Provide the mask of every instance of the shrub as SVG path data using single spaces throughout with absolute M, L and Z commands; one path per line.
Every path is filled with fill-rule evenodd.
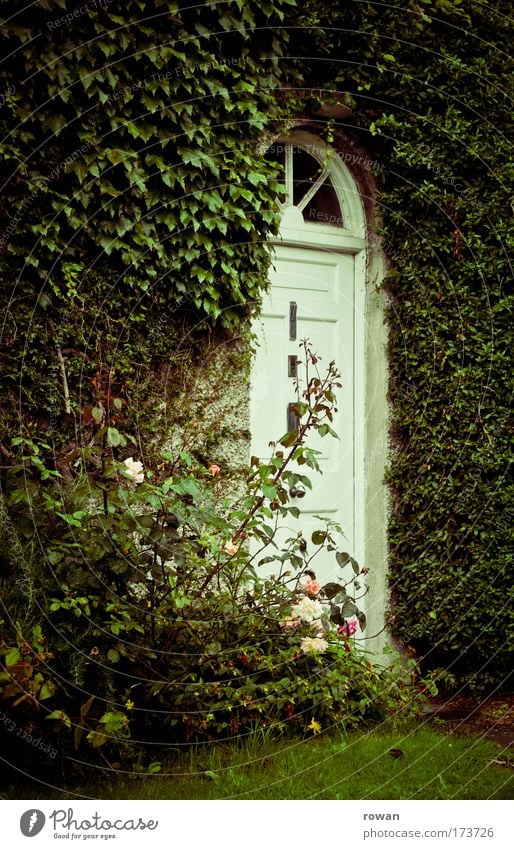
M 311 431 L 334 436 L 331 423 L 339 375 L 333 363 L 321 377 L 307 341 L 303 343 L 303 361 L 315 372 L 304 389 L 298 386 L 297 427 L 283 436 L 267 461 L 252 457 L 243 496 L 234 503 L 224 489 L 223 472 L 215 462 L 207 468 L 186 452 L 164 453 L 162 465 L 152 471 L 128 454 L 133 442 L 104 408 L 92 409 L 93 439 L 70 459 L 74 474 L 68 483 L 49 463 L 48 446 L 22 437 L 13 441 L 21 462 L 12 467 L 8 502 L 18 527 L 24 529 L 28 548 L 37 535 L 47 566 L 37 574 L 39 606 L 46 622 L 37 625 L 32 641 L 19 632 L 18 643 L 30 658 L 20 681 L 21 651 L 4 635 L 3 699 L 9 710 L 18 709 L 25 721 L 52 720 L 54 729 L 73 728 L 75 748 L 87 740 L 94 748 L 125 744 L 131 734 L 146 742 L 190 742 L 245 734 L 258 725 L 284 731 L 314 731 L 338 721 L 348 726 L 380 717 L 412 699 L 412 692 L 394 674 L 375 668 L 353 641 L 358 628 L 365 629 L 365 617 L 347 589 L 363 571 L 350 555 L 337 549 L 339 527 L 328 521 L 306 541 L 300 529 L 279 546 L 276 539 L 283 520 L 300 516 L 298 509 L 289 505 L 289 492 L 295 485 L 312 486 L 302 467 L 318 470 L 316 452 L 305 444 Z M 321 550 L 332 552 L 341 569 L 341 581 L 320 587 L 311 563 Z M 39 686 L 27 688 L 27 676 Z

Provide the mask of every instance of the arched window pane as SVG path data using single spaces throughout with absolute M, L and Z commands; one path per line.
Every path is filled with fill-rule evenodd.
M 343 227 L 343 222 L 342 213 L 336 192 L 329 178 L 327 179 L 304 209 L 303 214 L 304 220 L 309 223 L 319 223 L 332 226 Z
M 285 205 L 299 208 L 305 222 L 328 226 L 344 227 L 340 203 L 326 166 L 297 144 L 289 144 L 285 141 L 277 141 L 268 148 L 266 157 L 283 168 L 282 178 L 287 196 Z
M 293 152 L 293 202 L 295 206 L 298 206 L 302 199 L 322 172 L 322 168 L 317 160 L 301 149 L 294 145 Z

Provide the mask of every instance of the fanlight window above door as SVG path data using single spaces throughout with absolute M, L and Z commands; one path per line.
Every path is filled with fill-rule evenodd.
M 266 154 L 266 158 L 282 166 L 282 179 L 285 199 L 282 205 L 283 209 L 296 208 L 301 214 L 305 223 L 329 225 L 333 227 L 345 227 L 344 217 L 338 197 L 332 181 L 331 173 L 327 161 L 319 160 L 297 144 L 277 142 L 271 145 Z

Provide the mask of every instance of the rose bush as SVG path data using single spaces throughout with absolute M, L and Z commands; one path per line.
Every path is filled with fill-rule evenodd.
M 223 468 L 213 462 L 208 466 L 186 452 L 164 453 L 159 468 L 145 468 L 142 460 L 123 456 L 134 442 L 104 410 L 92 417 L 86 445 L 72 455 L 66 474 L 52 466 L 50 449 L 28 438 L 18 442 L 19 462 L 11 468 L 8 504 L 27 553 L 40 543 L 47 569 L 30 574 L 44 620 L 38 632 L 38 655 L 28 635 L 17 633 L 26 653 L 40 658 L 44 639 L 45 670 L 29 697 L 12 685 L 19 657 L 7 627 L 2 640 L 4 707 L 19 714 L 19 720 L 72 732 L 73 746 L 121 746 L 126 753 L 130 735 L 146 744 L 207 740 L 245 734 L 258 725 L 281 731 L 308 731 L 313 720 L 325 727 L 341 721 L 347 726 L 380 717 L 411 701 L 413 694 L 405 679 L 372 664 L 363 650 L 354 650 L 352 638 L 366 621 L 348 588 L 363 571 L 349 554 L 338 549 L 339 527 L 328 521 L 306 541 L 300 530 L 279 546 L 276 541 L 282 520 L 300 515 L 289 503 L 289 490 L 298 485 L 312 486 L 300 467 L 318 469 L 316 453 L 305 444 L 310 431 L 328 435 L 339 376 L 332 363 L 322 378 L 307 342 L 303 346 L 305 361 L 316 369 L 307 387 L 298 390 L 298 428 L 284 435 L 267 461 L 252 457 L 243 498 L 232 504 L 225 493 Z M 341 570 L 341 582 L 320 586 L 312 569 L 314 551 L 331 551 Z

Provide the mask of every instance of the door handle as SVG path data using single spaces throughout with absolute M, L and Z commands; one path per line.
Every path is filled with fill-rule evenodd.
M 297 338 L 297 302 L 290 302 L 289 315 L 289 337 L 290 341 L 295 341 Z

